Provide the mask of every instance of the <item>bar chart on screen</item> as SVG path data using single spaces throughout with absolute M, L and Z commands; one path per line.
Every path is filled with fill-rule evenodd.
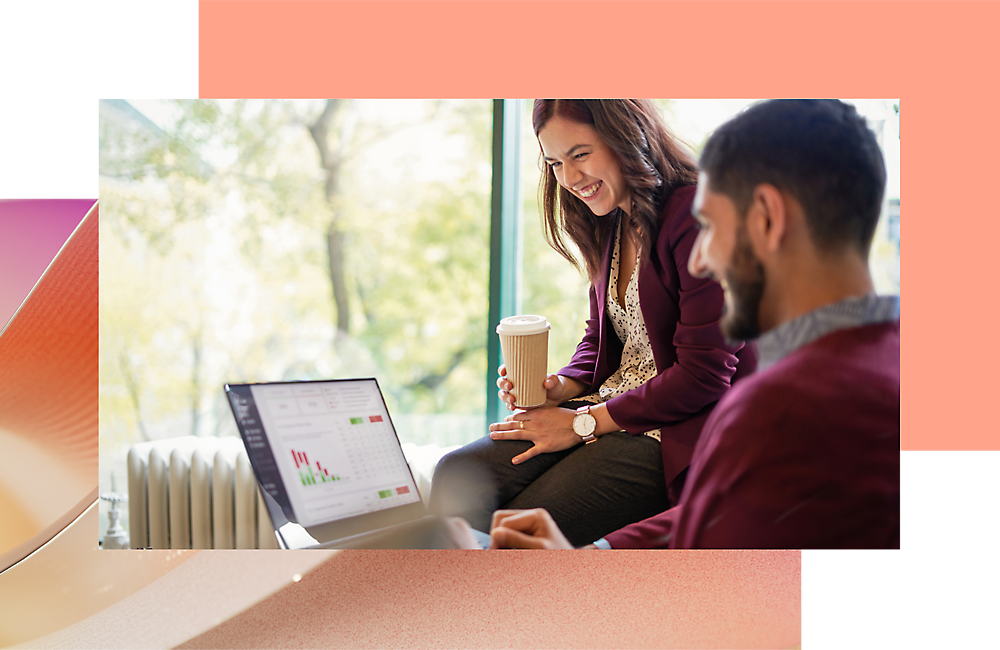
M 343 480 L 345 478 L 337 474 L 331 474 L 326 466 L 324 468 L 318 460 L 315 463 L 315 473 L 309 462 L 307 453 L 305 452 L 292 449 L 291 452 L 302 483 L 305 486 L 330 483 Z

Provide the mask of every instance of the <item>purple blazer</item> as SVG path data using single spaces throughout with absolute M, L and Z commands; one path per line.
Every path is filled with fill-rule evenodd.
M 688 466 L 702 427 L 715 404 L 727 392 L 733 380 L 751 373 L 756 367 L 755 346 L 728 345 L 718 327 L 723 307 L 723 292 L 719 284 L 709 279 L 695 279 L 687 272 L 688 260 L 699 231 L 691 212 L 696 187 L 684 186 L 673 190 L 662 211 L 660 227 L 652 262 L 640 266 L 638 280 L 639 300 L 658 374 L 643 385 L 607 401 L 607 408 L 614 421 L 634 436 L 659 427 L 665 479 L 668 485 Z M 584 395 L 597 391 L 604 381 L 620 367 L 623 348 L 606 309 L 614 236 L 610 236 L 604 259 L 602 275 L 592 284 L 590 294 L 590 313 L 584 337 L 569 364 L 556 373 L 578 380 L 587 386 Z M 609 218 L 608 228 L 617 227 L 617 221 Z

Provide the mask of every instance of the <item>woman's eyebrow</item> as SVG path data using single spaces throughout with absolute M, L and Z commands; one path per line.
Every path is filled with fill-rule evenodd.
M 579 144 L 572 147 L 565 155 L 566 157 L 572 156 L 574 152 L 578 149 L 582 147 L 587 147 L 592 145 L 586 144 Z M 554 160 L 553 158 L 543 155 L 543 160 Z

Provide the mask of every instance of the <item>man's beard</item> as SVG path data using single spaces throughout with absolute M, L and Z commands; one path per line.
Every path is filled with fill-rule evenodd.
M 761 301 L 765 286 L 764 268 L 752 250 L 744 225 L 739 229 L 733 256 L 725 271 L 725 275 L 730 301 L 726 303 L 720 325 L 721 332 L 731 344 L 756 338 L 760 335 L 759 314 Z

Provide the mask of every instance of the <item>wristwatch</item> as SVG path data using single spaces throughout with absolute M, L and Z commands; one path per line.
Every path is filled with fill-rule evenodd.
M 582 440 L 586 444 L 596 441 L 597 437 L 594 434 L 597 423 L 593 415 L 589 413 L 591 405 L 586 405 L 577 409 L 573 422 L 573 430 Z

